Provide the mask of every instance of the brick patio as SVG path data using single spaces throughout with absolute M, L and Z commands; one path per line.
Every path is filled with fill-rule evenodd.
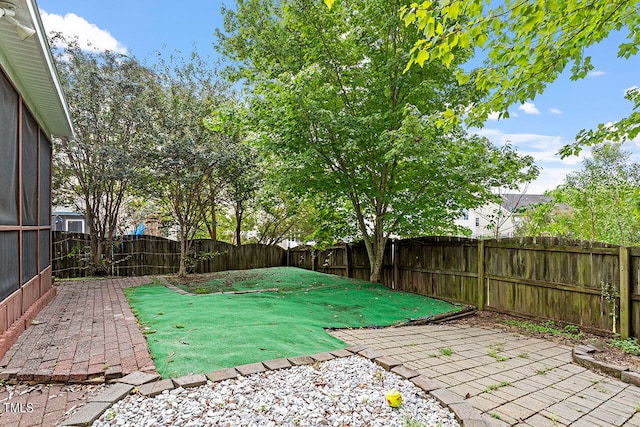
M 426 325 L 380 329 L 351 329 L 332 331 L 332 335 L 351 344 L 363 345 L 381 352 L 431 380 L 439 382 L 458 398 L 482 412 L 486 420 L 496 426 L 536 427 L 541 426 L 621 426 L 640 427 L 640 387 L 635 386 L 594 372 L 572 363 L 571 348 L 544 340 L 521 336 L 495 329 L 472 327 L 461 325 Z
M 121 289 L 151 282 L 149 278 L 140 277 L 76 282 L 61 282 L 58 286 L 57 295 L 38 315 L 33 323 L 7 352 L 0 362 L 0 380 L 42 383 L 66 383 L 99 382 L 120 377 L 135 371 L 155 371 L 155 366 L 151 358 L 145 339 Z
M 571 348 L 548 341 L 515 335 L 501 330 L 460 325 L 426 325 L 379 329 L 348 329 L 330 331 L 333 335 L 352 345 L 350 349 L 407 378 L 412 377 L 440 401 L 460 410 L 464 407 L 481 412 L 485 425 L 526 427 L 543 426 L 621 426 L 640 427 L 640 387 L 604 376 L 572 363 Z M 0 385 L 0 426 L 53 426 L 93 405 L 102 404 L 99 396 L 113 394 L 103 382 L 135 372 L 132 376 L 158 378 L 145 340 L 121 289 L 150 282 L 150 278 L 124 278 L 82 282 L 64 282 L 59 284 L 57 297 L 39 313 L 35 323 L 20 338 L 0 362 L 0 379 L 41 384 Z M 250 372 L 316 362 L 331 356 L 344 357 L 349 352 L 339 351 L 273 361 L 266 361 L 211 373 L 211 381 L 243 371 Z M 165 383 L 173 386 L 204 382 L 201 375 L 197 378 L 181 378 L 148 385 L 150 396 Z M 74 382 L 96 383 L 100 385 L 70 384 Z

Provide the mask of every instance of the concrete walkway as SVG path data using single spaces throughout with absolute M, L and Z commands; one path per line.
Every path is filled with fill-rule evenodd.
M 497 426 L 590 426 L 640 426 L 640 388 L 590 371 L 571 362 L 571 348 L 540 339 L 524 337 L 498 330 L 460 325 L 428 325 L 382 329 L 359 329 L 331 331 L 332 335 L 350 344 L 360 344 L 379 351 L 402 362 L 405 366 L 442 383 L 448 389 L 485 414 Z

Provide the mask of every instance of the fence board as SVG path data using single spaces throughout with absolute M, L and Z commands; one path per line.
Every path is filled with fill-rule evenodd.
M 486 310 L 569 323 L 601 331 L 612 331 L 611 304 L 602 296 L 601 283 L 611 284 L 620 293 L 620 271 L 629 276 L 628 295 L 616 299 L 616 316 L 620 315 L 620 301 L 629 303 L 623 314 L 629 318 L 626 330 L 632 336 L 640 336 L 640 248 L 630 248 L 621 266 L 621 251 L 618 246 L 555 238 L 537 238 L 486 240 L 480 245 L 477 240 L 451 237 L 426 237 L 389 242 L 384 255 L 381 282 L 390 288 L 471 305 L 481 304 Z M 322 250 L 308 247 L 298 247 L 285 251 L 278 247 L 255 245 L 234 246 L 226 243 L 195 239 L 192 243 L 194 272 L 204 273 L 225 270 L 280 266 L 286 265 L 364 280 L 368 280 L 370 272 L 369 261 L 364 243 L 342 244 Z M 115 275 L 165 274 L 178 271 L 179 242 L 148 236 L 127 236 L 114 247 Z M 76 233 L 53 232 L 53 267 L 56 277 L 83 277 L 89 253 L 88 236 Z M 485 281 L 478 284 L 478 271 Z M 479 246 L 483 252 L 479 258 Z
M 117 276 L 135 276 L 176 273 L 179 269 L 180 247 L 178 242 L 158 237 L 157 236 L 124 236 L 115 243 L 112 250 L 112 275 Z M 284 265 L 286 251 L 279 247 L 253 244 L 237 247 L 224 242 L 214 242 L 210 240 L 193 240 L 191 247 L 190 268 L 193 272 L 202 273 L 229 270 L 271 267 Z M 90 251 L 89 235 L 77 233 L 54 232 L 53 245 L 53 265 L 54 275 L 58 278 L 85 277 Z

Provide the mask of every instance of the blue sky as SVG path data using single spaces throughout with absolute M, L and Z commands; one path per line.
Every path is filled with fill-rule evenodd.
M 595 68 L 587 78 L 573 83 L 566 74 L 546 89 L 545 93 L 525 105 L 510 108 L 511 118 L 507 120 L 488 120 L 483 129 L 477 131 L 499 145 L 510 141 L 520 152 L 533 155 L 543 170 L 539 179 L 528 187 L 527 192 L 535 195 L 562 183 L 567 173 L 580 168 L 581 158 L 560 159 L 556 154 L 560 147 L 571 142 L 581 129 L 596 127 L 600 123 L 610 123 L 629 114 L 633 105 L 623 98 L 625 90 L 640 85 L 640 55 L 625 60 L 617 58 L 617 45 L 625 39 L 619 33 L 590 49 Z M 90 39 L 95 49 L 110 49 L 133 55 L 143 61 L 152 61 L 154 52 L 179 50 L 187 54 L 195 47 L 203 57 L 216 55 L 213 45 L 215 29 L 222 27 L 221 2 L 206 0 L 184 0 L 174 3 L 158 0 L 113 0 L 108 2 L 92 0 L 38 0 L 46 31 L 56 30 L 77 35 L 82 39 Z M 633 153 L 632 160 L 640 162 L 640 139 L 626 143 L 625 148 Z M 227 5 L 233 6 L 233 1 L 227 1 Z

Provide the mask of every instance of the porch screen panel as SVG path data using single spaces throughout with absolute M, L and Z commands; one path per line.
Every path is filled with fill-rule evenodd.
M 0 225 L 18 225 L 18 142 L 17 138 L 18 130 L 18 105 L 19 99 L 17 94 L 10 84 L 4 74 L 0 70 L 0 183 L 2 183 L 2 188 L 0 192 Z
M 26 283 L 38 274 L 38 232 L 36 231 L 22 231 L 22 284 Z
M 22 212 L 23 225 L 30 226 L 34 226 L 38 225 L 38 202 L 37 198 L 38 184 L 38 162 L 37 137 L 39 133 L 37 123 L 26 109 L 23 109 L 22 132 L 22 193 L 23 197 Z
M 39 233 L 39 272 L 41 272 L 48 267 L 51 263 L 50 257 L 51 245 L 51 239 L 49 230 L 41 230 Z
M 18 251 L 19 243 L 19 233 L 16 231 L 0 232 L 0 302 L 12 293 L 19 289 L 19 255 Z
M 51 176 L 51 163 L 50 161 L 52 153 L 51 143 L 41 131 L 40 142 L 39 162 L 40 166 L 40 204 L 39 225 L 43 226 L 47 226 L 51 224 L 50 204 Z

